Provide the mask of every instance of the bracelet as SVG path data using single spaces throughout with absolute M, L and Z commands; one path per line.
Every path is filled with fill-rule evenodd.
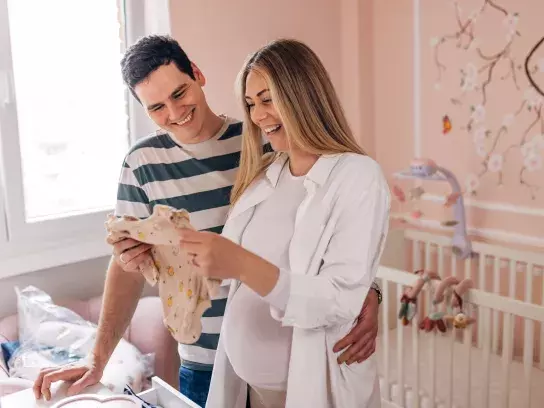
M 371 290 L 372 288 L 376 293 L 378 297 L 378 304 L 380 305 L 382 302 L 382 295 L 381 290 L 379 286 L 376 282 L 373 282 L 371 286 Z

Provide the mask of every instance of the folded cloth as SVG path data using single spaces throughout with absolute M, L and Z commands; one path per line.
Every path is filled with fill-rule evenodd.
M 130 238 L 145 243 L 152 244 L 150 261 L 140 265 L 140 270 L 150 285 L 159 284 L 159 295 L 162 301 L 164 318 L 163 322 L 173 336 L 179 343 L 188 344 L 194 343 L 199 339 L 202 329 L 201 319 L 202 315 L 211 305 L 211 297 L 217 296 L 221 281 L 209 279 L 198 274 L 192 261 L 186 252 L 181 249 L 179 243 L 179 228 L 194 228 L 190 225 L 188 212 L 184 210 L 178 210 L 165 205 L 155 205 L 151 216 L 142 220 L 134 217 L 109 215 L 106 224 L 106 228 L 108 232 L 107 243 L 113 244 L 126 238 Z

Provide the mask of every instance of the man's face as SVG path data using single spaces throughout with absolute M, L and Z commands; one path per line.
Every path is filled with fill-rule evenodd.
M 174 135 L 182 143 L 194 143 L 198 142 L 205 118 L 209 110 L 202 88 L 205 84 L 205 79 L 202 73 L 193 65 L 195 79 L 179 70 L 173 62 L 169 64 L 161 66 L 150 74 L 146 79 L 135 86 L 134 91 L 147 111 L 148 115 L 158 126 Z

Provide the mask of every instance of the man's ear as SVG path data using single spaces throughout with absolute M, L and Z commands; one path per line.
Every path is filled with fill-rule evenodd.
M 192 62 L 191 61 L 191 65 L 195 79 L 195 80 L 201 87 L 205 86 L 206 82 L 206 78 L 205 77 L 201 70 Z

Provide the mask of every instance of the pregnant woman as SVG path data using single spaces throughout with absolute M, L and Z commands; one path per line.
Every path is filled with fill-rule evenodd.
M 201 275 L 229 280 L 231 285 L 207 403 L 207 408 L 331 408 L 376 408 L 381 406 L 376 363 L 373 356 L 360 363 L 339 365 L 333 347 L 355 324 L 363 303 L 375 277 L 387 232 L 390 201 L 389 190 L 379 165 L 356 144 L 327 72 L 316 54 L 305 44 L 292 40 L 277 40 L 260 49 L 247 60 L 239 75 L 239 91 L 245 114 L 243 141 L 239 172 L 232 193 L 232 207 L 222 235 L 185 230 L 181 232 L 180 244 L 191 256 Z M 271 142 L 274 152 L 263 156 L 262 134 Z

